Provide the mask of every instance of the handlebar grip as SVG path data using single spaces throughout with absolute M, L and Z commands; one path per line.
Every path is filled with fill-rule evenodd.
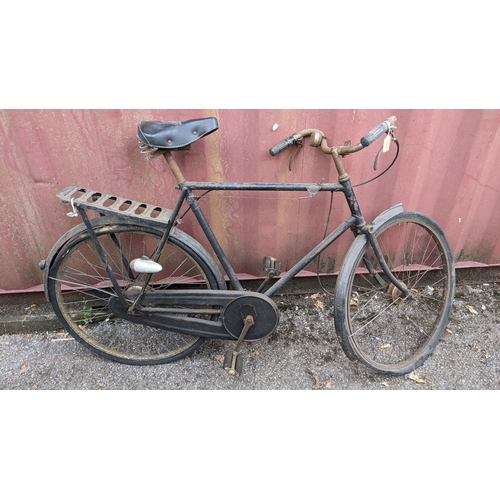
M 396 121 L 396 117 L 393 116 L 388 119 L 384 121 L 379 125 L 366 134 L 360 141 L 360 142 L 364 148 L 370 145 L 377 139 L 390 129 L 391 125 L 392 127 Z
M 290 146 L 296 143 L 296 140 L 294 136 L 292 136 L 282 141 L 278 144 L 270 149 L 269 151 L 271 155 L 271 156 L 275 156 Z

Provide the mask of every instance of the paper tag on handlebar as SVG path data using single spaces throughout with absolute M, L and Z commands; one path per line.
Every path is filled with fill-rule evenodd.
M 389 151 L 389 149 L 391 141 L 391 134 L 390 136 L 389 132 L 384 140 L 382 152 L 383 150 L 383 154 L 384 153 L 388 151 Z

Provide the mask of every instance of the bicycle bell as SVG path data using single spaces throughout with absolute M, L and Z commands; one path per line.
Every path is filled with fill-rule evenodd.
M 323 138 L 323 136 L 319 130 L 314 130 L 310 136 L 310 146 L 315 147 L 317 147 L 321 145 L 321 142 Z

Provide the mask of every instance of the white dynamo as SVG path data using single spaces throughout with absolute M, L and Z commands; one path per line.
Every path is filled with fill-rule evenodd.
M 134 259 L 130 263 L 130 267 L 134 272 L 141 273 L 156 273 L 162 271 L 162 266 L 156 262 L 152 261 L 148 257 L 144 256 L 143 257 Z

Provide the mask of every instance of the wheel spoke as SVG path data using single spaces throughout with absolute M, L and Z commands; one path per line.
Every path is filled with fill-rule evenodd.
M 363 256 L 367 257 L 376 272 L 380 272 L 380 266 L 371 248 L 367 243 L 361 249 L 352 267 L 343 266 L 339 281 L 347 284 L 346 290 L 336 294 L 336 310 L 345 310 L 347 329 L 341 321 L 335 322 L 343 341 L 342 345 L 348 354 L 374 369 L 386 373 L 402 374 L 410 371 L 423 362 L 435 346 L 445 326 L 449 315 L 454 289 L 454 282 L 451 277 L 452 259 L 448 244 L 440 228 L 426 216 L 414 213 L 401 213 L 379 228 L 374 234 L 388 266 L 397 280 L 411 291 L 407 298 L 392 284 L 384 291 L 376 280 L 370 281 L 364 265 Z M 351 295 L 357 293 L 357 300 L 351 304 Z
M 74 239 L 55 261 L 49 274 L 49 296 L 58 316 L 71 334 L 85 345 L 101 355 L 123 363 L 146 364 L 169 362 L 188 354 L 201 345 L 203 339 L 195 336 L 185 335 L 116 318 L 108 308 L 108 299 L 117 296 L 105 268 L 89 236 L 83 233 L 81 237 Z M 107 261 L 124 293 L 132 287 L 142 287 L 144 275 L 128 272 L 127 263 L 143 255 L 153 255 L 162 234 L 153 229 L 114 225 L 97 231 Z M 173 285 L 188 287 L 192 286 L 210 288 L 217 286 L 217 281 L 197 253 L 181 240 L 170 238 L 159 260 L 164 270 L 154 275 L 151 284 L 152 290 L 168 288 Z

